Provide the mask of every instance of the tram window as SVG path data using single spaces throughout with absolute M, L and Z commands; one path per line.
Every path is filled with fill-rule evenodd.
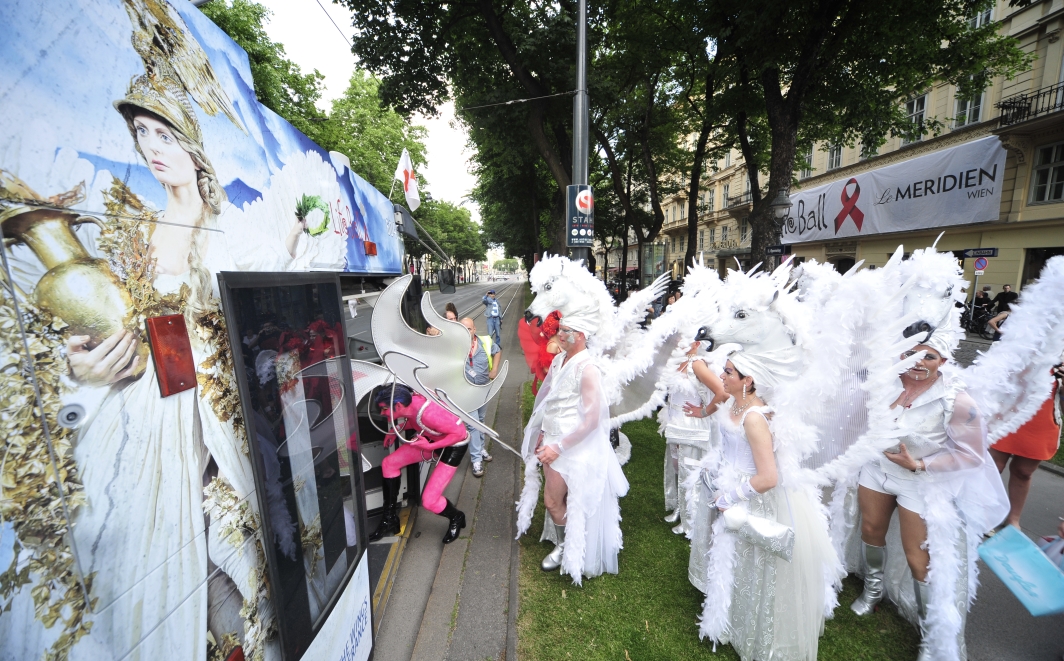
M 222 276 L 226 317 L 232 338 L 258 338 L 240 347 L 242 367 L 237 370 L 256 483 L 273 600 L 286 659 L 298 659 L 313 640 L 362 555 L 365 517 L 354 393 L 351 382 L 339 287 L 334 276 L 311 274 L 226 274 Z

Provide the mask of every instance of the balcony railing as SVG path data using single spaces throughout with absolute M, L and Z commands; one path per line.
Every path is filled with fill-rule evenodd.
M 752 195 L 749 191 L 739 196 L 731 197 L 727 198 L 727 208 L 729 209 L 752 203 Z
M 995 105 L 1001 112 L 999 119 L 999 126 L 1008 126 L 1029 120 L 1038 117 L 1064 110 L 1064 82 L 1031 92 L 1026 92 L 1007 97 Z

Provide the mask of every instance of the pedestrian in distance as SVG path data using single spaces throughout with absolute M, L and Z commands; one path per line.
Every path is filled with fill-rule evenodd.
M 993 298 L 993 302 L 996 311 L 999 315 L 1003 312 L 1009 312 L 1011 304 L 1015 302 L 1019 297 L 1018 293 L 1012 291 L 1011 285 L 1003 285 L 1003 290 Z
M 471 345 L 465 369 L 466 380 L 475 385 L 485 385 L 496 377 L 502 363 L 502 355 L 500 347 L 488 336 L 477 336 L 474 320 L 467 317 L 460 321 L 468 329 L 471 339 Z M 470 439 L 470 453 L 474 477 L 482 477 L 484 473 L 483 463 L 491 462 L 493 458 L 484 448 L 484 438 L 481 431 L 467 425 Z M 478 420 L 483 424 L 487 405 L 486 404 L 475 411 Z
M 445 309 L 445 316 L 448 321 L 458 321 L 458 312 L 453 302 L 447 302 Z M 440 330 L 430 325 L 427 327 L 426 334 L 433 336 L 437 336 L 441 334 Z
M 497 345 L 501 346 L 501 326 L 502 314 L 496 297 L 496 293 L 493 288 L 483 297 L 482 302 L 486 307 L 485 315 L 489 334 Z

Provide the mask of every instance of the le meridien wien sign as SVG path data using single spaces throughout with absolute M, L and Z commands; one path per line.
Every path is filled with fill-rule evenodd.
M 993 221 L 999 218 L 1006 153 L 995 135 L 806 190 L 791 194 L 792 207 L 783 222 L 782 242 L 789 244 Z

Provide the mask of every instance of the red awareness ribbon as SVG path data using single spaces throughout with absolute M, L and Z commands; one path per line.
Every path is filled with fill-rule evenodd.
M 856 205 L 860 192 L 860 186 L 855 178 L 850 178 L 843 187 L 841 195 L 842 208 L 835 220 L 835 232 L 838 233 L 847 216 L 852 218 L 856 226 L 858 231 L 861 231 L 864 218 L 864 214 Z M 848 194 L 847 189 L 851 183 L 854 184 L 854 191 L 852 197 Z

